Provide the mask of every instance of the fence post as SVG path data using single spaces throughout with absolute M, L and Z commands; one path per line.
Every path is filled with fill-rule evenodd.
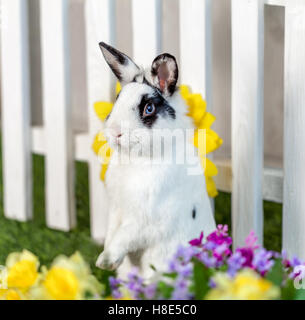
M 161 53 L 162 33 L 161 6 L 161 0 L 132 0 L 132 15 L 133 37 L 133 56 L 136 63 L 143 64 L 144 67 L 149 67 L 152 63 L 156 56 Z
M 284 195 L 283 218 L 283 248 L 288 252 L 290 256 L 295 255 L 302 259 L 305 259 L 305 234 L 304 230 L 305 222 L 305 170 L 304 166 L 305 162 L 305 91 L 305 45 L 303 39 L 305 39 L 305 4 L 298 6 L 287 4 L 286 8 L 285 19 L 286 28 L 285 31 L 285 96 L 284 119 Z
M 66 231 L 70 230 L 76 223 L 75 215 L 74 186 L 74 152 L 71 109 L 69 69 L 69 51 L 68 28 L 68 0 L 44 0 L 40 1 L 41 23 L 42 67 L 43 91 L 43 106 L 46 146 L 46 196 L 47 224 L 49 227 Z
M 251 230 L 255 231 L 261 244 L 263 240 L 263 219 L 262 196 L 263 156 L 263 109 L 264 71 L 264 0 L 233 0 L 232 5 L 232 165 L 233 175 L 232 208 L 233 237 L 235 246 L 243 245 L 246 237 Z
M 207 111 L 212 111 L 212 26 L 212 4 L 211 0 L 192 0 L 192 6 L 189 0 L 180 0 L 179 4 L 180 34 L 180 57 L 181 61 L 180 66 L 180 79 L 182 84 L 189 85 L 194 93 L 200 93 L 207 103 Z M 213 210 L 214 212 L 214 199 L 210 199 Z M 209 155 L 208 158 L 213 159 L 213 155 Z
M 21 0 L 11 0 L 9 1 L 1 1 L 1 64 L 2 106 L 2 138 L 4 193 L 4 209 L 6 217 L 22 221 L 26 221 L 32 217 L 32 183 L 30 129 L 30 80 L 29 73 L 28 18 L 28 5 L 27 1 Z
M 102 41 L 112 45 L 114 41 L 115 27 L 114 0 L 86 0 L 86 24 L 87 58 L 87 76 L 88 98 L 89 132 L 89 140 L 92 144 L 96 134 L 101 130 L 102 126 L 94 111 L 94 103 L 98 101 L 113 101 L 114 85 L 114 78 L 109 68 L 104 60 L 98 43 Z M 106 236 L 108 217 L 108 207 L 106 191 L 103 183 L 100 178 L 101 165 L 97 157 L 92 151 L 89 157 L 89 169 L 90 201 L 91 231 L 93 239 L 101 243 L 104 242 Z
M 200 93 L 207 102 L 207 107 L 210 112 L 212 108 L 212 24 L 212 5 L 211 0 L 192 0 L 191 6 L 189 0 L 180 0 L 179 4 L 180 18 L 180 53 L 181 61 L 180 66 L 181 82 L 191 86 L 193 92 Z

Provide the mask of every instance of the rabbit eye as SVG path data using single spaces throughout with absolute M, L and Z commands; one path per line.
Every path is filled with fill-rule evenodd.
M 149 103 L 145 106 L 143 114 L 144 117 L 150 116 L 154 114 L 156 110 L 155 105 L 153 103 Z

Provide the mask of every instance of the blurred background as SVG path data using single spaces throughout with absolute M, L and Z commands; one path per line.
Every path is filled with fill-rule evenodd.
M 265 6 L 265 120 L 264 144 L 265 154 L 265 166 L 276 167 L 282 167 L 283 141 L 283 72 L 284 50 L 284 8 Z M 217 118 L 213 128 L 223 138 L 224 144 L 216 154 L 216 158 L 230 159 L 231 141 L 231 0 L 212 0 L 213 11 L 213 68 L 213 102 L 212 109 Z M 88 126 L 86 114 L 87 112 L 85 43 L 84 6 L 85 0 L 70 0 L 71 66 L 71 75 L 73 115 L 74 127 L 76 131 L 86 131 Z M 30 6 L 30 16 L 31 60 L 37 62 L 32 64 L 31 76 L 32 88 L 32 123 L 39 126 L 42 122 L 41 83 L 40 54 L 39 0 L 29 0 Z M 162 48 L 164 52 L 168 52 L 176 56 L 179 62 L 179 0 L 162 0 L 162 7 L 163 22 L 162 31 Z M 117 15 L 116 24 L 116 39 L 118 49 L 132 56 L 132 41 L 131 0 L 114 0 Z

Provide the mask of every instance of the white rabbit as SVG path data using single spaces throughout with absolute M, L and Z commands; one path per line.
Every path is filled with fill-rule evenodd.
M 141 275 L 148 280 L 153 274 L 152 264 L 157 270 L 164 271 L 171 256 L 180 244 L 186 244 L 191 240 L 199 236 L 201 231 L 206 235 L 215 230 L 215 224 L 203 174 L 189 175 L 190 163 L 179 164 L 174 161 L 167 163 L 154 162 L 152 151 L 157 147 L 152 142 L 152 132 L 162 128 L 171 132 L 177 129 L 185 133 L 187 129 L 193 129 L 192 119 L 186 115 L 187 107 L 177 88 L 178 68 L 175 58 L 167 53 L 157 57 L 149 70 L 145 71 L 137 66 L 129 57 L 104 43 L 99 43 L 106 61 L 122 85 L 122 89 L 105 124 L 105 135 L 109 144 L 114 150 L 106 176 L 106 188 L 109 198 L 109 222 L 104 251 L 98 258 L 97 266 L 103 269 L 117 270 L 118 276 L 124 279 L 133 266 L 138 267 Z M 193 161 L 192 166 L 201 164 L 198 153 L 190 140 L 183 152 Z M 178 154 L 178 147 L 183 139 L 176 139 L 173 145 L 174 151 Z M 122 156 L 130 154 L 130 164 L 122 163 Z M 131 153 L 140 146 L 141 152 Z M 124 120 L 124 126 L 120 125 Z

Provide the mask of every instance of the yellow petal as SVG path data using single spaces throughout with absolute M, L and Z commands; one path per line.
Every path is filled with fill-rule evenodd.
M 208 112 L 206 112 L 204 116 L 201 120 L 199 124 L 198 125 L 198 129 L 206 129 L 211 127 L 214 122 L 215 122 L 216 118 L 215 116 Z
M 193 120 L 196 127 L 199 125 L 203 118 L 206 112 L 206 103 L 202 98 L 200 94 L 192 94 L 191 96 L 187 98 L 187 104 L 189 107 L 189 111 L 187 115 L 191 117 Z
M 103 164 L 109 164 L 111 158 L 113 153 L 113 151 L 109 146 L 108 144 L 104 144 L 99 150 L 98 156 L 102 159 Z
M 191 93 L 190 94 L 190 90 L 189 87 L 185 85 L 181 85 L 180 88 L 180 92 L 183 98 L 184 99 L 186 100 Z
M 215 182 L 214 181 L 211 177 L 206 177 L 206 182 L 207 192 L 209 196 L 209 197 L 214 198 L 218 195 L 218 193 Z
M 9 271 L 7 279 L 7 283 L 9 288 L 19 288 L 25 290 L 32 286 L 36 281 L 38 276 L 37 268 L 35 262 L 27 260 L 22 260 L 18 262 L 15 265 L 9 269 Z
M 117 82 L 116 87 L 116 94 L 117 96 L 120 92 L 122 88 L 121 89 L 121 85 L 120 82 Z
M 209 177 L 213 177 L 217 175 L 218 174 L 218 170 L 216 166 L 210 159 L 206 158 L 205 158 L 203 159 L 202 160 L 202 165 L 205 170 L 205 175 Z
M 98 155 L 99 154 L 99 150 L 107 143 L 107 141 L 104 136 L 102 132 L 99 133 L 99 134 L 95 136 L 95 138 L 94 142 L 92 146 L 93 151 Z
M 113 103 L 107 102 L 97 102 L 94 104 L 94 108 L 97 115 L 100 119 L 100 120 L 105 121 L 108 116 L 111 112 L 113 107 Z
M 80 286 L 78 280 L 73 272 L 67 269 L 62 268 L 58 267 L 52 267 L 52 269 L 47 273 L 46 278 L 43 284 L 46 289 L 48 293 L 53 299 L 58 300 L 75 300 L 79 294 Z
M 107 170 L 108 168 L 108 164 L 104 164 L 102 165 L 101 174 L 101 180 L 104 181 L 105 181 L 106 177 Z

